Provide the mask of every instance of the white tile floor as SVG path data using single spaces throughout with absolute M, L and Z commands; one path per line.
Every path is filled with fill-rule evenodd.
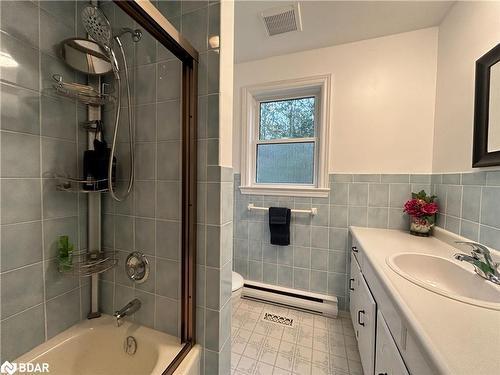
M 231 367 L 233 375 L 289 375 L 293 374 L 304 375 L 363 375 L 357 344 L 351 321 L 347 318 L 330 319 L 317 315 L 258 302 L 243 299 L 233 305 L 232 322 L 232 348 Z M 261 321 L 265 311 L 293 318 L 295 323 L 292 328 L 269 322 Z

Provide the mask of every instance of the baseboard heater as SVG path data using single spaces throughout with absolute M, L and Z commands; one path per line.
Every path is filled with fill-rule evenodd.
M 245 298 L 283 306 L 290 307 L 331 317 L 337 317 L 338 313 L 338 302 L 337 297 L 303 291 L 251 281 L 245 280 L 242 295 Z

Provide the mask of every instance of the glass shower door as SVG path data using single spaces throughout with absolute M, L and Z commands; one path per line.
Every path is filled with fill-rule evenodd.
M 196 105 L 196 61 L 180 49 L 168 49 L 156 38 L 143 28 L 115 3 L 106 2 L 99 4 L 113 26 L 114 34 L 125 30 L 140 30 L 142 37 L 136 42 L 128 33 L 121 38 L 128 67 L 132 104 L 130 112 L 127 101 L 122 100 L 120 111 L 121 120 L 117 135 L 116 190 L 118 195 L 126 193 L 130 168 L 130 137 L 127 126 L 129 112 L 133 121 L 134 168 L 135 180 L 130 194 L 121 202 L 114 201 L 108 194 L 103 197 L 103 246 L 115 253 L 120 265 L 113 271 L 103 275 L 100 282 L 103 305 L 106 313 L 112 313 L 136 297 L 142 302 L 141 309 L 134 314 L 133 321 L 176 338 L 178 345 L 177 361 L 169 367 L 173 368 L 194 344 L 194 271 L 196 192 L 196 145 L 195 141 Z M 132 250 L 146 255 L 150 269 L 148 279 L 143 283 L 131 282 L 122 266 Z M 111 143 L 113 118 L 116 109 L 115 104 L 104 107 L 102 117 L 104 122 L 105 138 Z M 125 97 L 127 93 L 122 83 L 121 96 Z M 127 81 L 123 70 L 120 74 L 122 82 Z M 118 63 L 124 65 L 118 55 Z M 134 3 L 119 3 L 133 6 Z

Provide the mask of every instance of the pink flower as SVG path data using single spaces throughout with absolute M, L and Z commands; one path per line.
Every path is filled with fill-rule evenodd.
M 438 210 L 438 206 L 437 203 L 433 202 L 431 203 L 425 203 L 422 207 L 421 209 L 424 214 L 427 215 L 432 215 L 436 214 Z
M 429 203 L 422 199 L 417 198 L 413 198 L 404 204 L 404 212 L 411 216 L 416 217 L 431 216 L 437 213 L 438 209 L 437 203 L 433 202 Z

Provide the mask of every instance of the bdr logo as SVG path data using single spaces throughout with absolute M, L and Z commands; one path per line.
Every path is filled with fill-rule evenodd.
M 49 373 L 49 363 L 40 363 L 42 364 L 36 363 L 12 363 L 6 360 L 0 367 L 0 373 L 5 374 L 13 375 L 16 371 L 19 373 Z

